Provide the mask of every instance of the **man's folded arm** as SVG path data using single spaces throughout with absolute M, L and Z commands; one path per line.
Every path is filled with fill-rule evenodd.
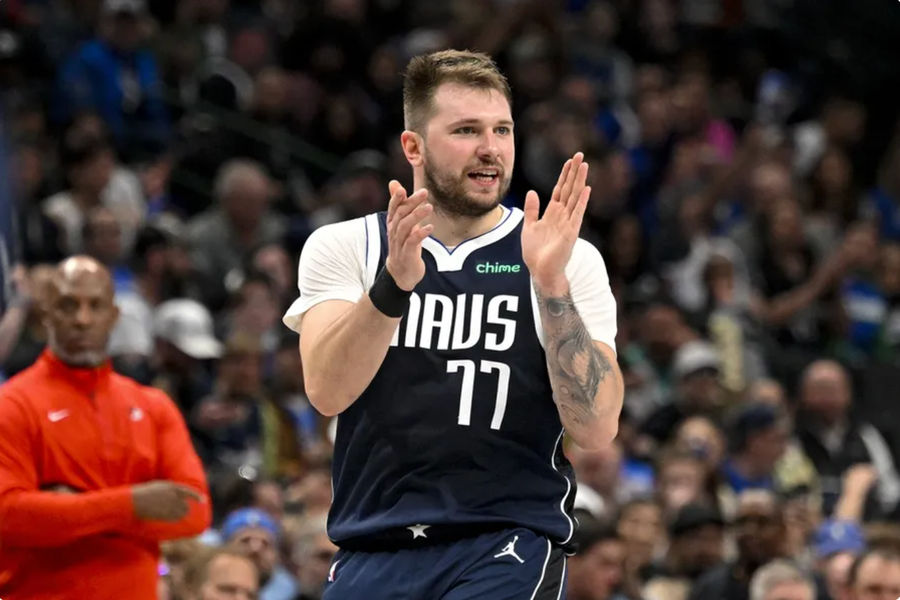
M 8 472 L 0 466 L 0 478 L 5 481 L 0 487 L 0 545 L 11 547 L 57 547 L 66 545 L 91 536 L 115 533 L 135 523 L 131 488 L 127 486 L 76 494 L 11 489 L 6 480 Z
M 30 420 L 28 412 L 19 399 L 11 395 L 0 393 L 0 545 L 11 547 L 51 547 L 62 546 L 90 536 L 116 532 L 135 522 L 131 489 L 125 486 L 73 495 L 39 490 L 39 482 L 34 457 L 39 455 L 37 446 L 34 442 L 36 427 Z

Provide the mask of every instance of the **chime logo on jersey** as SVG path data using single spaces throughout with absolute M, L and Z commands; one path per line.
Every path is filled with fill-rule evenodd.
M 519 308 L 519 297 L 511 295 L 498 295 L 488 298 L 483 294 L 459 294 L 455 296 L 427 293 L 423 296 L 413 293 L 410 298 L 409 309 L 400 326 L 395 333 L 390 345 L 411 348 L 446 350 L 468 349 L 478 346 L 490 351 L 505 351 L 512 347 L 516 334 L 516 314 Z
M 504 264 L 497 262 L 485 262 L 477 264 L 475 271 L 480 274 L 516 273 L 521 272 L 522 264 Z

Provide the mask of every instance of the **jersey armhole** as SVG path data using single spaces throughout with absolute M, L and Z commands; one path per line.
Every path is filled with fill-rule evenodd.
M 364 283 L 366 294 L 371 287 L 377 274 L 381 253 L 381 234 L 378 215 L 374 213 L 365 216 L 365 226 L 366 238 L 364 264 Z

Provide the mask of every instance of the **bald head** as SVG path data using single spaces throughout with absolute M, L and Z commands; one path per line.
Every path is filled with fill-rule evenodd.
M 809 365 L 803 374 L 801 386 L 801 401 L 803 408 L 824 421 L 828 424 L 835 424 L 844 419 L 850 406 L 852 398 L 852 390 L 849 375 L 842 365 L 832 360 L 818 360 Z
M 89 256 L 80 255 L 70 257 L 60 262 L 57 268 L 54 282 L 57 287 L 64 284 L 87 280 L 105 288 L 111 297 L 114 287 L 110 273 L 100 262 Z
M 58 265 L 50 287 L 45 324 L 47 328 L 50 349 L 65 363 L 74 367 L 98 367 L 106 358 L 106 347 L 110 333 L 118 317 L 118 310 L 114 302 L 114 285 L 109 271 L 95 259 L 85 256 L 75 256 L 64 260 Z
M 841 364 L 833 360 L 827 359 L 822 359 L 813 362 L 806 368 L 803 374 L 804 382 L 812 379 L 833 378 L 842 378 L 846 380 L 848 378 L 846 370 Z

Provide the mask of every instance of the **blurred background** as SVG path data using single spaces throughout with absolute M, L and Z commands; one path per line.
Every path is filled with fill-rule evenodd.
M 894 524 L 900 512 L 900 411 L 894 410 L 900 379 L 900 46 L 900 4 L 886 0 L 428 0 L 1 0 L 0 13 L 0 382 L 30 365 L 43 347 L 42 304 L 53 263 L 76 252 L 90 254 L 112 269 L 122 316 L 109 346 L 117 370 L 169 393 L 183 411 L 213 486 L 217 528 L 233 509 L 255 505 L 277 522 L 276 551 L 257 558 L 315 599 L 332 551 L 321 518 L 330 501 L 330 426 L 305 401 L 296 337 L 279 320 L 296 294 L 296 260 L 312 229 L 386 208 L 388 179 L 412 183 L 398 140 L 402 127 L 402 70 L 412 55 L 449 47 L 489 52 L 511 80 L 519 162 L 506 204 L 519 207 L 529 188 L 547 199 L 563 161 L 579 149 L 586 153 L 593 192 L 582 235 L 602 250 L 619 308 L 618 353 L 628 386 L 619 439 L 601 453 L 569 449 L 580 480 L 578 509 L 604 527 L 589 529 L 586 546 L 610 544 L 595 562 L 571 570 L 575 598 L 675 599 L 739 597 L 702 594 L 697 582 L 740 564 L 752 569 L 773 557 L 792 557 L 819 574 L 819 597 L 839 600 L 848 558 L 873 540 L 900 545 Z M 177 566 L 194 541 L 167 548 L 167 580 L 178 598 Z M 709 542 L 704 552 L 683 541 L 702 533 Z

